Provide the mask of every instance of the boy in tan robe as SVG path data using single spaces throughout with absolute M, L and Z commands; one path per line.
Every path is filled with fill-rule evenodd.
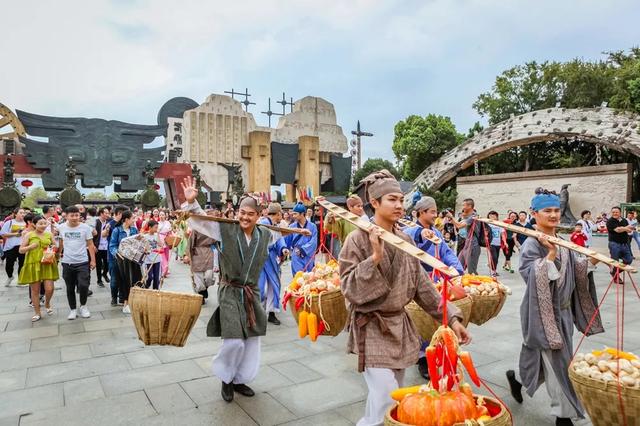
M 411 239 L 395 227 L 396 221 L 403 216 L 403 194 L 397 181 L 388 171 L 384 170 L 370 175 L 361 182 L 367 186 L 368 200 L 376 212 L 369 232 L 358 230 L 350 233 L 341 252 L 339 261 L 343 292 L 350 305 L 348 352 L 359 354 L 359 371 L 363 372 L 369 390 L 364 417 L 359 420 L 358 426 L 383 425 L 385 412 L 394 404 L 388 393 L 403 385 L 404 369 L 417 363 L 420 341 L 415 327 L 403 308 L 414 299 L 429 315 L 442 322 L 442 310 L 438 308 L 441 297 L 429 280 L 419 260 L 385 243 L 380 239 L 381 227 L 410 243 Z M 462 316 L 458 308 L 449 302 L 447 306 L 450 326 L 464 345 L 472 339 L 461 322 Z

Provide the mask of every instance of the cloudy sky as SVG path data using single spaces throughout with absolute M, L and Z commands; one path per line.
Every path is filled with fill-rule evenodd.
M 471 107 L 478 94 L 490 88 L 496 75 L 505 69 L 528 60 L 567 60 L 575 57 L 598 59 L 603 51 L 625 49 L 640 43 L 640 10 L 634 0 L 467 0 L 404 1 L 392 0 L 349 0 L 213 1 L 115 0 L 43 1 L 21 0 L 3 6 L 3 65 L 0 69 L 0 101 L 10 107 L 47 115 L 94 117 L 154 125 L 159 107 L 172 96 L 187 96 L 201 103 L 209 94 L 248 87 L 256 104 L 250 112 L 265 111 L 268 97 L 279 98 L 284 91 L 295 99 L 308 95 L 324 97 L 335 105 L 339 122 L 347 134 L 359 119 L 365 129 L 376 134 L 364 145 L 364 156 L 393 159 L 391 148 L 394 124 L 408 115 L 435 113 L 451 117 L 459 130 L 465 132 L 479 118 Z M 266 116 L 255 114 L 258 123 L 266 125 Z

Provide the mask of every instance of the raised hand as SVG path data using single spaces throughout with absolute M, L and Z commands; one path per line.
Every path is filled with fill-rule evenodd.
M 196 186 L 196 180 L 192 177 L 186 176 L 181 184 L 186 200 L 189 204 L 193 203 L 196 199 L 198 195 L 198 190 Z

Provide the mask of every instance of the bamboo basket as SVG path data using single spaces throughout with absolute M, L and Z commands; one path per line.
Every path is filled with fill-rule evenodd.
M 481 325 L 493 318 L 497 316 L 503 307 L 507 296 L 504 291 L 498 291 L 498 295 L 486 295 L 482 296 L 476 295 L 471 295 L 473 302 L 473 307 L 471 311 L 469 322 L 477 325 Z
M 146 289 L 139 287 L 132 287 L 129 298 L 129 303 L 134 323 L 140 340 L 146 345 L 169 345 L 181 347 L 185 345 L 187 339 L 200 314 L 202 303 L 201 295 Z
M 426 313 L 415 301 L 411 301 L 408 305 L 405 306 L 405 310 L 415 325 L 422 339 L 426 341 L 430 341 L 432 336 L 441 324 L 435 320 L 432 316 Z M 473 302 L 470 296 L 467 296 L 463 298 L 452 302 L 455 305 L 462 311 L 463 317 L 463 324 L 465 327 L 468 325 L 470 316 L 472 309 Z
M 572 365 L 569 366 L 569 377 L 579 399 L 585 408 L 594 426 L 611 426 L 615 425 L 640 426 L 640 389 L 622 386 L 618 389 L 617 381 L 605 382 L 580 375 L 575 372 Z M 624 418 L 621 410 L 620 400 L 618 393 L 619 389 L 624 409 Z
M 165 244 L 172 248 L 173 248 L 179 245 L 182 239 L 180 236 L 173 233 L 169 233 L 165 238 Z
M 502 403 L 491 397 L 486 396 L 482 396 L 486 404 L 491 405 L 495 405 L 500 407 L 499 413 L 490 420 L 482 422 L 486 426 L 512 426 L 513 424 L 509 413 Z M 411 426 L 404 423 L 402 423 L 396 420 L 396 411 L 398 404 L 390 408 L 385 415 L 384 426 Z M 470 425 L 477 426 L 478 422 L 471 420 L 466 423 L 456 423 L 451 426 L 465 426 Z
M 321 335 L 336 336 L 344 329 L 346 324 L 348 315 L 345 298 L 340 289 L 338 289 L 311 296 L 307 306 L 307 310 L 314 313 L 318 318 L 319 322 L 322 318 L 328 326 Z M 298 322 L 299 312 L 294 308 L 297 298 L 294 294 L 289 301 L 289 308 L 297 324 Z M 310 303 L 310 310 L 308 307 Z

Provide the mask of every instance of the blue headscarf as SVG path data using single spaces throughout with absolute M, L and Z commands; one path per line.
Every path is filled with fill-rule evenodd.
M 294 206 L 293 211 L 294 212 L 303 214 L 306 213 L 306 209 L 304 205 L 301 203 L 299 202 Z
M 536 211 L 536 212 L 549 207 L 555 207 L 560 208 L 560 200 L 557 194 L 539 193 L 532 198 L 531 202 L 531 206 L 532 210 Z

